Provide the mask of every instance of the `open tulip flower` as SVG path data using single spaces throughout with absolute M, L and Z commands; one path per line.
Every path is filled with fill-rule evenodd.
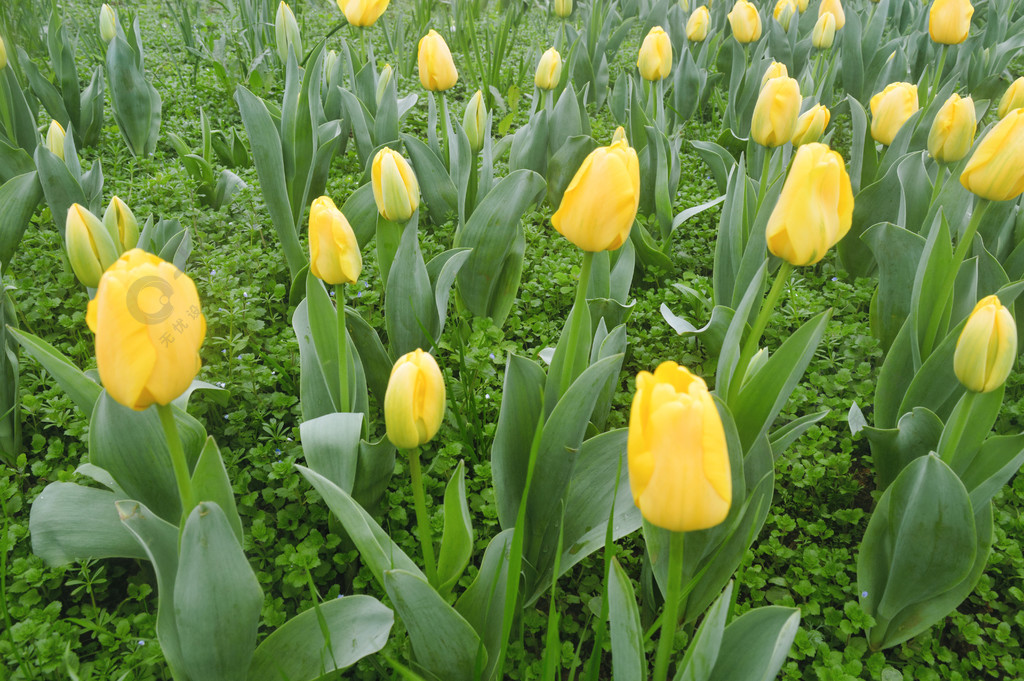
M 444 91 L 454 87 L 458 79 L 458 73 L 448 46 L 443 37 L 432 28 L 419 42 L 418 51 L 418 67 L 421 84 L 426 89 L 432 91 Z
M 1006 90 L 1000 100 L 997 111 L 998 118 L 1002 119 L 1011 111 L 1024 108 L 1024 76 L 1016 79 Z
M 890 145 L 905 122 L 919 109 L 918 94 L 917 86 L 906 82 L 896 82 L 886 86 L 883 91 L 874 95 L 870 100 L 870 107 L 872 116 L 871 129 L 872 138 L 883 145 Z
M 390 148 L 385 147 L 376 154 L 371 167 L 371 180 L 374 198 L 381 216 L 392 222 L 403 222 L 409 219 L 418 208 L 420 197 L 419 185 L 415 174 L 405 158 Z
M 754 109 L 751 125 L 751 138 L 762 146 L 774 148 L 790 142 L 794 135 L 799 115 L 799 111 L 802 100 L 797 80 L 787 77 L 778 77 L 769 80 L 761 91 Z
M 978 302 L 971 313 L 958 339 L 954 356 L 954 371 L 958 379 L 968 390 L 978 393 L 990 392 L 1003 385 L 1009 374 L 1017 353 L 1017 327 L 1009 311 L 995 295 L 989 295 Z
M 991 128 L 975 149 L 961 175 L 960 179 L 963 186 L 979 197 L 994 201 L 1014 200 L 1024 192 L 1024 165 L 1021 161 L 1024 150 L 1024 109 L 1018 109 L 1008 113 L 1004 118 Z
M 812 45 L 817 49 L 828 49 L 832 47 L 834 41 L 836 29 L 836 20 L 834 15 L 830 12 L 825 12 L 820 15 L 813 28 L 812 33 Z
M 706 38 L 708 33 L 710 22 L 710 14 L 707 6 L 701 4 L 689 17 L 686 24 L 686 36 L 688 40 L 695 42 L 703 42 Z
M 672 45 L 669 37 L 662 27 L 654 26 L 645 38 L 641 46 L 638 57 L 637 66 L 642 77 L 649 81 L 657 81 L 668 77 L 672 66 Z
M 354 233 L 348 221 L 329 196 L 321 196 L 314 201 L 310 208 L 309 223 L 310 270 L 313 275 L 330 285 L 337 285 L 355 283 L 361 273 L 362 261 L 358 243 Z
M 822 0 L 819 10 L 819 18 L 826 13 L 831 13 L 835 20 L 835 26 L 836 30 L 842 29 L 845 25 L 845 13 L 840 0 Z
M 773 11 L 773 18 L 779 23 L 783 30 L 788 31 L 793 16 L 798 13 L 797 4 L 792 0 L 778 0 Z
M 561 55 L 553 46 L 543 53 L 539 61 L 535 74 L 535 86 L 542 90 L 551 90 L 558 86 L 563 67 Z
M 974 140 L 976 128 L 976 115 L 974 103 L 971 97 L 962 98 L 954 92 L 938 111 L 934 119 L 929 134 L 927 145 L 930 155 L 940 163 L 952 163 L 960 160 L 969 152 Z
M 731 11 L 727 15 L 734 38 L 741 44 L 745 44 L 755 42 L 761 37 L 762 31 L 761 19 L 756 6 L 746 0 L 738 0 Z
M 950 45 L 963 43 L 968 35 L 974 9 L 969 0 L 934 0 L 930 9 L 928 27 L 930 36 L 933 41 L 945 45 Z
M 819 141 L 830 121 L 830 111 L 823 105 L 817 104 L 798 118 L 796 128 L 791 141 L 795 148 L 802 145 Z
M 788 68 L 784 63 L 773 61 L 766 70 L 762 77 L 760 89 L 763 89 L 768 82 L 774 78 L 785 77 L 789 77 Z
M 337 4 L 350 24 L 360 27 L 372 26 L 388 7 L 389 0 L 337 0 Z

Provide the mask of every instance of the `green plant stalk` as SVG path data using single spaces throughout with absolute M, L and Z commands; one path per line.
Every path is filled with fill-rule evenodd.
M 952 467 L 965 430 L 973 414 L 974 404 L 979 393 L 968 390 L 961 399 L 960 409 L 954 410 L 958 417 L 945 425 L 950 428 L 951 437 L 943 445 L 938 453 L 940 459 Z
M 772 150 L 764 146 L 763 151 L 764 155 L 761 174 L 759 178 L 756 208 L 759 209 L 764 199 L 769 181 L 770 167 L 772 155 Z
M 941 162 L 936 162 L 937 168 L 936 179 L 933 188 L 929 204 L 930 205 L 934 204 L 937 200 L 941 192 L 945 179 L 945 164 Z
M 606 633 L 610 607 L 608 589 L 614 545 L 614 532 L 615 502 L 621 480 L 622 464 L 621 458 L 617 468 L 615 485 L 613 489 L 611 509 L 606 527 L 605 545 L 603 555 L 604 564 L 603 575 L 603 583 L 605 587 L 602 594 L 600 615 L 595 624 L 595 631 L 593 651 L 585 674 L 586 681 L 597 681 L 600 670 L 603 646 Z
M 428 582 L 436 588 L 439 586 L 431 532 L 426 508 L 422 474 L 420 462 L 420 447 L 404 451 L 409 460 L 411 480 L 417 524 L 417 533 L 421 544 Z
M 448 132 L 450 128 L 448 105 L 446 95 L 442 92 L 440 93 L 441 107 L 441 120 L 440 124 L 442 133 L 441 138 L 441 147 L 443 150 L 443 162 L 446 168 L 450 169 L 451 160 L 450 155 L 451 151 L 449 147 L 449 136 Z
M 563 363 L 559 394 L 564 395 L 573 379 L 573 373 L 575 362 L 575 350 L 579 342 L 581 319 L 580 314 L 572 315 L 572 323 L 569 329 L 569 335 L 566 347 L 567 362 Z M 589 250 L 584 252 L 573 310 L 580 309 L 586 304 L 586 297 L 594 253 Z
M 773 312 L 786 282 L 795 267 L 784 259 L 780 266 L 775 279 L 766 299 L 763 303 L 749 335 L 744 345 L 733 377 L 730 383 L 729 391 L 730 403 L 737 396 L 751 359 L 756 351 L 769 318 Z
M 337 323 L 339 370 L 339 412 L 348 412 L 350 408 L 348 390 L 348 372 L 347 349 L 346 316 L 344 298 L 344 283 L 335 285 L 335 295 L 337 311 Z
M 672 532 L 670 536 L 669 547 L 668 582 L 665 605 L 663 613 L 656 657 L 653 681 L 666 681 L 669 662 L 677 626 L 679 602 L 683 565 L 684 532 Z
M 941 78 L 948 52 L 948 46 L 943 44 L 941 51 L 939 60 L 935 74 L 934 79 L 928 92 L 926 105 L 932 102 L 938 90 Z
M 178 432 L 172 406 L 168 405 L 157 405 L 157 409 L 164 432 L 169 451 L 182 505 L 182 526 L 196 504 L 191 480 L 183 447 Z

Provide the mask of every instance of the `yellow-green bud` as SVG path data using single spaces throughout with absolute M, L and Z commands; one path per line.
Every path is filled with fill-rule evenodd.
M 387 87 L 393 76 L 393 70 L 390 64 L 385 64 L 379 73 L 378 78 L 375 99 L 377 106 L 380 106 L 383 97 Z
M 117 249 L 103 223 L 93 214 L 78 203 L 72 205 L 68 212 L 65 229 L 65 239 L 68 255 L 74 272 L 81 283 L 90 288 L 96 288 L 104 271 L 119 259 Z
M 105 43 L 109 43 L 116 35 L 116 12 L 110 5 L 106 3 L 102 5 L 99 16 L 99 30 L 101 38 Z
M 64 160 L 64 148 L 66 133 L 63 127 L 56 120 L 52 120 L 47 133 L 45 142 L 48 149 L 62 160 Z
M 473 95 L 466 108 L 463 122 L 463 126 L 469 141 L 471 149 L 475 152 L 479 152 L 482 148 L 485 140 L 487 117 L 488 113 L 482 97 L 482 93 L 479 89 Z
M 116 194 L 111 200 L 103 216 L 103 223 L 115 244 L 120 248 L 120 254 L 137 246 L 139 238 L 138 222 L 132 211 Z

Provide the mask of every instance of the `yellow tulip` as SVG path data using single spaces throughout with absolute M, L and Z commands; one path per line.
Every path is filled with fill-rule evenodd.
M 797 8 L 800 14 L 806 11 L 809 4 L 809 0 L 796 0 Z
M 644 518 L 653 525 L 677 532 L 703 530 L 719 524 L 728 516 L 732 498 L 731 473 L 725 433 L 718 411 L 704 381 L 676 363 L 668 361 L 659 365 L 653 373 L 642 371 L 636 377 L 636 391 L 631 406 L 627 446 L 629 480 L 634 501 Z
M 555 15 L 561 18 L 567 18 L 571 13 L 573 8 L 573 4 L 572 0 L 554 0 L 554 11 Z
M 92 288 L 96 288 L 104 271 L 116 262 L 120 252 L 103 223 L 87 209 L 76 203 L 69 208 L 65 226 L 65 239 L 67 251 L 72 268 L 76 276 L 83 285 Z
M 105 43 L 109 43 L 116 35 L 116 11 L 108 4 L 104 3 L 101 8 L 99 16 L 99 31 L 102 39 Z
M 474 93 L 467 106 L 464 114 L 463 125 L 472 150 L 479 153 L 485 142 L 487 118 L 488 114 L 480 89 Z
M 558 86 L 563 66 L 561 56 L 553 46 L 543 53 L 539 61 L 535 74 L 535 84 L 539 89 L 546 90 L 551 90 Z
M 139 249 L 133 249 L 124 253 L 102 276 L 94 299 L 89 302 L 86 318 L 89 327 L 96 335 L 96 350 L 98 369 L 102 383 L 111 397 L 124 406 L 141 411 L 152 404 L 167 405 L 187 389 L 201 367 L 199 349 L 205 336 L 206 325 L 196 288 L 192 280 L 173 265 Z
M 356 283 L 361 272 L 362 260 L 358 242 L 349 222 L 328 196 L 321 196 L 313 202 L 310 209 L 309 224 L 310 271 L 315 276 L 330 285 Z
M 673 53 L 670 38 L 661 26 L 654 26 L 646 36 L 639 50 L 637 66 L 641 75 L 645 80 L 654 81 L 666 78 L 671 70 Z
M 379 107 L 381 103 L 388 86 L 393 76 L 393 69 L 390 64 L 386 63 L 378 75 L 377 85 L 376 89 L 375 98 L 377 104 Z
M 64 149 L 66 134 L 65 130 L 57 120 L 52 120 L 47 132 L 45 142 L 48 149 L 62 160 L 64 160 Z
M 443 376 L 434 358 L 428 353 L 418 349 L 399 358 L 391 372 L 384 400 L 384 412 L 388 439 L 399 449 L 411 449 L 424 445 L 435 436 L 443 420 L 446 394 Z
M 974 9 L 969 0 L 934 0 L 929 13 L 929 33 L 933 42 L 950 45 L 963 43 L 968 35 Z
M 794 0 L 778 0 L 773 11 L 773 17 L 780 25 L 784 31 L 788 31 L 793 16 L 798 13 L 797 6 Z
M 845 14 L 840 0 L 822 0 L 819 10 L 819 18 L 826 13 L 831 13 L 834 17 L 836 30 L 842 29 L 845 25 Z
M 1002 119 L 1011 111 L 1017 109 L 1024 108 L 1024 76 L 1016 79 L 1007 89 L 1000 100 L 997 112 L 999 118 Z
M 458 79 L 458 74 L 450 51 L 442 36 L 432 29 L 419 41 L 418 52 L 418 65 L 421 84 L 425 89 L 433 91 L 444 91 L 453 87 Z
M 774 148 L 790 142 L 795 132 L 802 100 L 797 80 L 787 77 L 778 77 L 769 80 L 761 91 L 756 103 L 752 117 L 750 134 L 752 139 L 763 146 Z
M 351 25 L 363 27 L 372 26 L 388 7 L 389 0 L 337 0 L 337 4 Z
M 785 64 L 775 61 L 773 61 L 766 70 L 762 77 L 760 89 L 763 89 L 768 82 L 772 79 L 780 77 L 788 77 L 788 70 Z
M 371 169 L 372 188 L 379 213 L 388 221 L 401 222 L 408 220 L 418 208 L 420 196 L 418 181 L 412 169 L 402 156 L 388 147 L 385 147 L 378 152 L 373 161 Z
M 6 46 L 2 37 L 0 37 L 0 70 L 6 68 L 7 64 L 7 55 Z
M 287 63 L 290 48 L 295 52 L 297 60 L 301 61 L 303 56 L 301 36 L 297 22 L 293 12 L 289 5 L 282 0 L 279 5 L 275 20 L 275 35 L 278 55 L 283 63 Z
M 1018 109 L 1010 112 L 991 129 L 980 142 L 969 160 L 960 177 L 961 184 L 974 194 L 986 199 L 997 201 L 1014 199 L 1024 192 L 1024 165 L 1021 161 L 1024 156 L 1024 109 Z
M 708 8 L 702 5 L 693 12 L 688 19 L 686 25 L 686 35 L 688 40 L 695 42 L 701 42 L 705 40 L 708 33 L 710 21 L 710 16 Z
M 810 265 L 818 262 L 850 230 L 854 202 L 850 179 L 841 156 L 826 145 L 819 143 L 809 143 L 798 147 L 781 193 L 766 225 L 766 240 L 770 252 L 796 266 Z
M 818 49 L 828 49 L 833 46 L 836 29 L 836 20 L 834 15 L 830 11 L 820 14 L 812 30 L 812 46 Z
M 638 209 L 640 193 L 639 167 L 637 153 L 623 139 L 608 146 L 597 148 L 586 157 L 565 191 L 558 209 L 551 219 L 552 226 L 570 241 L 583 250 L 595 252 L 618 249 L 628 237 Z
M 972 97 L 962 98 L 954 92 L 938 111 L 934 119 L 929 134 L 927 145 L 930 155 L 939 162 L 952 163 L 960 160 L 970 151 L 976 133 L 976 112 Z
M 112 240 L 118 247 L 118 254 L 131 249 L 137 245 L 139 238 L 138 222 L 132 211 L 125 202 L 115 195 L 111 200 L 103 216 L 103 223 Z
M 872 116 L 871 133 L 873 139 L 884 145 L 890 145 L 903 125 L 919 108 L 917 86 L 906 82 L 898 82 L 887 85 L 883 91 L 874 95 L 870 100 L 870 107 Z
M 793 135 L 792 142 L 795 148 L 810 143 L 818 142 L 823 134 L 830 120 L 830 111 L 823 105 L 819 104 L 810 109 L 798 118 L 795 131 Z
M 989 295 L 978 302 L 969 317 L 958 340 L 954 356 L 954 372 L 961 383 L 972 392 L 985 393 L 996 389 L 1003 385 L 1011 370 L 1017 352 L 1017 331 L 1015 322 L 1008 310 L 995 295 Z
M 622 141 L 628 144 L 627 136 L 623 126 L 618 126 L 613 133 L 612 140 L 612 144 L 617 142 Z
M 737 0 L 733 8 L 727 15 L 734 38 L 739 42 L 743 44 L 754 42 L 761 38 L 762 28 L 762 23 L 756 6 L 746 0 Z

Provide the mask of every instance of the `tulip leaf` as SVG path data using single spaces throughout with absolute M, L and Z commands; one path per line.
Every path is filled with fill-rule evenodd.
M 208 437 L 196 463 L 192 476 L 192 486 L 196 501 L 210 501 L 216 503 L 223 513 L 239 544 L 243 544 L 243 529 L 238 513 L 231 484 L 218 447 L 213 437 Z
M 583 302 L 583 304 L 575 303 L 570 311 L 549 364 L 548 379 L 545 384 L 544 405 L 546 414 L 550 414 L 569 386 L 589 366 L 592 338 L 589 332 L 592 327 L 589 305 Z M 583 331 L 573 338 L 574 327 Z M 574 346 L 569 344 L 575 340 Z
M 827 409 L 819 412 L 804 415 L 777 429 L 770 434 L 770 442 L 773 458 L 777 460 L 788 448 L 795 441 L 814 424 L 822 420 L 831 411 Z
M 84 414 L 90 415 L 103 388 L 73 365 L 68 358 L 47 342 L 27 332 L 9 327 L 8 332 L 20 343 L 23 348 L 51 374 L 61 387 Z
M 728 616 L 735 582 L 730 581 L 706 615 L 695 635 L 674 677 L 674 681 L 707 681 L 717 661 Z
M 559 206 L 566 189 L 587 156 L 597 147 L 597 143 L 592 137 L 584 135 L 577 135 L 566 140 L 550 158 L 546 174 L 547 184 L 546 202 L 554 209 Z
M 1009 436 L 995 436 L 985 441 L 960 476 L 970 495 L 972 507 L 978 509 L 983 508 L 991 499 L 1015 474 L 1024 462 L 1024 434 Z
M 495 535 L 488 544 L 479 569 L 473 581 L 455 603 L 455 608 L 480 636 L 487 653 L 487 665 L 482 678 L 492 679 L 503 645 L 508 646 L 508 637 L 503 637 L 503 617 L 505 613 L 509 587 L 508 574 L 510 567 L 510 555 L 514 530 L 510 528 Z
M 934 220 L 918 265 L 911 298 L 911 313 L 913 341 L 911 348 L 914 360 L 913 367 L 916 371 L 942 340 L 949 322 L 947 309 L 952 302 L 945 284 L 957 275 L 953 262 L 953 250 L 947 221 L 941 212 Z M 928 330 L 934 321 L 938 322 L 934 331 Z
M 387 488 L 395 469 L 396 449 L 386 436 L 374 443 L 363 440 L 360 444 L 359 453 L 354 484 L 351 496 L 360 506 L 373 512 L 381 497 Z
M 730 623 L 724 631 L 716 664 L 707 681 L 734 681 L 738 679 L 749 681 L 771 681 L 775 679 L 786 659 L 799 628 L 800 609 L 777 606 L 767 606 L 749 611 Z
M 731 394 L 733 380 L 737 380 L 742 377 L 735 376 L 741 353 L 740 344 L 745 333 L 748 321 L 755 309 L 759 309 L 763 302 L 761 298 L 769 262 L 765 261 L 749 284 L 741 300 L 734 313 L 724 338 L 716 372 L 715 387 L 716 393 L 724 397 Z
M 360 357 L 360 361 L 364 368 L 367 385 L 377 399 L 379 403 L 383 403 L 390 374 L 394 361 L 388 353 L 375 330 L 352 308 L 346 306 L 346 323 L 349 336 Z
M 964 472 L 975 459 L 979 449 L 990 433 L 1002 406 L 1005 389 L 1005 385 L 1001 385 L 994 390 L 984 393 L 965 392 L 950 414 L 935 452 L 944 461 L 961 477 Z M 957 429 L 956 424 L 961 424 L 962 428 Z
M 457 275 L 471 254 L 471 249 L 465 248 L 454 248 L 446 251 L 433 258 L 426 266 L 428 275 L 435 299 L 438 322 L 438 337 L 443 333 L 447 315 L 447 308 L 450 297 L 451 289 L 456 280 Z
M 363 595 L 350 595 L 322 603 L 293 617 L 267 637 L 256 649 L 246 677 L 246 681 L 278 681 L 284 678 L 294 681 L 314 681 L 333 671 L 346 668 L 363 658 L 380 650 L 385 644 L 394 621 L 394 613 L 375 598 Z M 329 635 L 329 640 L 325 640 L 321 617 Z
M 34 157 L 39 183 L 43 190 L 54 223 L 59 233 L 64 234 L 68 211 L 75 202 L 87 207 L 89 202 L 79 182 L 72 174 L 63 160 L 54 154 L 44 145 L 40 145 L 35 149 Z
M 867 438 L 871 449 L 876 476 L 877 489 L 884 490 L 889 486 L 906 466 L 919 457 L 936 450 L 943 430 L 943 422 L 933 412 L 924 407 L 915 407 L 913 410 L 901 416 L 896 427 L 887 429 L 865 427 L 861 430 Z
M 0 265 L 5 270 L 16 252 L 24 233 L 37 206 L 43 197 L 43 190 L 39 183 L 36 172 L 29 172 L 14 177 L 3 184 L 0 188 L 0 205 L 4 206 L 0 219 Z
M 324 371 L 318 359 L 309 317 L 309 299 L 305 298 L 299 303 L 292 317 L 292 324 L 299 346 L 300 372 L 300 400 L 303 421 L 310 421 L 318 417 L 335 412 L 334 399 L 330 393 Z M 350 324 L 349 315 L 346 315 L 346 323 Z
M 421 193 L 429 211 L 431 223 L 438 225 L 443 224 L 449 214 L 457 214 L 458 206 L 458 191 L 447 170 L 436 154 L 425 144 L 411 135 L 402 134 L 401 139 L 408 153 L 417 178 L 419 178 Z
M 624 355 L 627 346 L 626 327 L 624 323 L 619 323 L 609 334 L 606 330 L 604 317 L 598 317 L 599 321 L 592 348 L 590 363 L 595 363 L 603 358 L 618 354 Z M 600 430 L 604 429 L 611 407 L 612 401 L 617 383 L 619 369 L 612 375 L 601 389 L 590 419 L 591 423 Z M 617 305 L 613 300 L 608 302 Z
M 738 164 L 734 165 L 728 177 L 715 245 L 713 280 L 714 303 L 734 308 L 747 289 L 736 282 L 743 256 L 747 234 L 746 227 L 753 218 L 754 200 L 754 189 L 747 176 L 745 163 L 742 158 Z
M 911 294 L 918 264 L 926 241 L 923 237 L 890 222 L 880 222 L 865 230 L 861 238 L 871 250 L 879 268 L 879 281 L 875 299 L 873 299 L 870 312 L 872 332 L 879 338 L 884 350 L 889 349 L 911 311 Z
M 437 566 L 440 585 L 439 592 L 443 594 L 449 593 L 463 573 L 471 558 L 473 546 L 473 536 L 472 523 L 466 496 L 464 463 L 460 460 L 445 490 L 443 506 L 444 510 L 444 527 Z
M 524 169 L 533 171 L 546 176 L 548 143 L 549 111 L 543 108 L 533 116 L 529 122 L 521 127 L 513 134 L 509 157 L 509 169 L 512 171 Z
M 37 128 L 37 123 L 34 109 L 28 105 L 25 95 L 17 78 L 14 68 L 6 68 L 0 71 L 0 78 L 4 78 L 5 82 L 0 85 L 4 93 L 13 116 L 11 123 L 12 130 L 7 130 L 7 136 L 18 148 L 31 155 L 39 144 L 39 134 Z M 33 168 L 26 168 L 21 172 L 27 172 Z M 5 144 L 7 140 L 3 140 L 0 144 Z
M 358 463 L 360 438 L 363 422 L 362 414 L 357 413 L 331 413 L 303 422 L 300 426 L 300 434 L 304 456 L 310 468 L 340 488 L 350 493 L 353 489 Z
M 634 590 L 629 578 L 617 560 L 613 556 L 608 577 L 608 600 L 610 620 L 613 677 L 618 681 L 644 681 L 647 677 L 647 665 L 644 647 L 644 633 Z
M 364 164 L 372 158 L 371 154 L 375 145 L 370 130 L 374 123 L 372 115 L 362 102 L 358 100 L 354 94 L 341 87 L 339 91 L 346 115 L 346 119 L 350 122 L 353 135 L 356 141 L 356 147 L 360 161 Z
M 148 556 L 135 538 L 122 524 L 114 504 L 117 497 L 109 491 L 86 487 L 73 483 L 54 482 L 48 485 L 32 504 L 30 522 L 33 552 L 51 566 L 61 565 L 76 561 L 110 557 L 144 559 Z
M 399 141 L 399 131 L 398 106 L 396 86 L 396 78 L 391 78 L 387 84 L 375 115 L 374 126 L 374 139 L 377 144 L 386 144 L 398 146 Z
M 134 157 L 147 157 L 155 150 L 160 126 L 162 105 L 159 93 L 146 79 L 142 63 L 141 44 L 139 40 L 139 21 L 137 17 L 134 26 L 136 42 L 134 47 L 126 41 L 124 35 L 120 33 L 111 40 L 107 47 L 106 64 L 110 80 L 111 101 L 114 117 L 122 136 Z
M 429 351 L 440 338 L 440 322 L 429 276 L 419 244 L 416 222 L 410 222 L 405 227 L 388 280 L 385 308 L 385 319 L 391 353 L 395 356 L 401 356 L 418 348 Z
M 185 667 L 193 681 L 245 681 L 256 646 L 256 639 L 263 599 L 263 594 L 255 574 L 247 561 L 225 514 L 215 502 L 202 502 L 190 513 L 182 534 L 178 571 L 174 589 L 174 607 Z
M 309 329 L 318 366 L 334 407 L 333 411 L 341 411 L 340 383 L 339 338 L 337 312 L 322 281 L 310 271 L 307 273 L 306 294 Z
M 371 183 L 365 183 L 352 193 L 340 209 L 352 227 L 361 249 L 365 248 L 372 240 L 376 233 L 378 211 L 374 197 Z

